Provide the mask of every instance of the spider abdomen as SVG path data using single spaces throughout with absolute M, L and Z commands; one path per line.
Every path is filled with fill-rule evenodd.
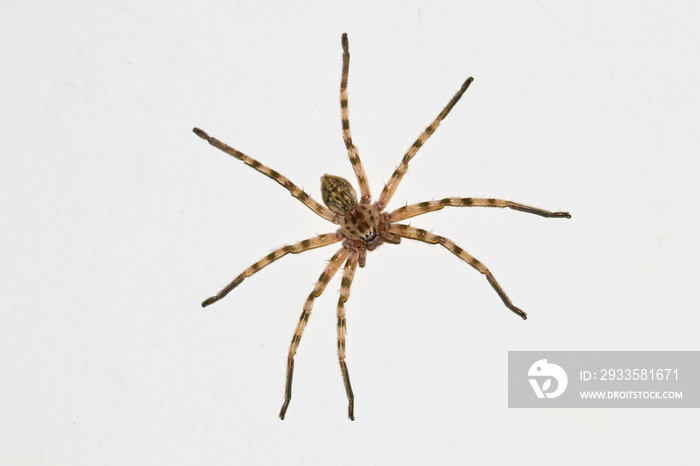
M 368 204 L 359 204 L 341 218 L 341 232 L 348 238 L 354 240 L 361 240 L 368 243 L 375 239 L 377 235 L 377 229 L 379 222 L 379 212 L 376 206 Z
M 357 205 L 357 195 L 351 184 L 345 179 L 341 177 L 326 174 L 321 179 L 321 188 L 323 201 L 330 210 L 337 214 L 345 215 Z

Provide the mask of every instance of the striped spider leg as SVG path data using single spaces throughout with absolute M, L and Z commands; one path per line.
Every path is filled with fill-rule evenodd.
M 196 135 L 210 143 L 211 145 L 232 156 L 242 161 L 256 170 L 272 179 L 290 191 L 291 195 L 298 199 L 318 215 L 325 219 L 338 224 L 337 216 L 327 208 L 320 204 L 300 188 L 285 177 L 274 170 L 266 166 L 254 159 L 218 140 L 210 136 L 205 132 L 197 127 L 192 130 Z
M 337 306 L 337 354 L 348 401 L 348 417 L 354 421 L 354 397 L 345 360 L 346 320 L 345 305 L 349 298 L 350 289 L 357 267 L 365 267 L 367 251 L 372 251 L 384 243 L 399 244 L 402 238 L 441 245 L 483 274 L 507 307 L 525 320 L 526 314 L 512 303 L 489 270 L 483 264 L 447 238 L 398 222 L 422 214 L 442 209 L 446 206 L 461 207 L 491 207 L 508 208 L 549 218 L 571 218 L 568 212 L 552 212 L 505 200 L 474 198 L 448 198 L 405 206 L 388 213 L 385 209 L 407 170 L 408 164 L 460 99 L 474 79 L 469 77 L 441 112 L 410 147 L 382 191 L 378 200 L 373 204 L 367 178 L 350 131 L 347 88 L 350 56 L 347 34 L 343 34 L 341 43 L 343 51 L 342 72 L 340 91 L 341 118 L 343 138 L 359 187 L 359 198 L 351 183 L 343 178 L 326 174 L 321 179 L 322 205 L 281 174 L 195 127 L 194 133 L 215 147 L 236 158 L 277 182 L 316 214 L 340 227 L 335 232 L 321 235 L 279 248 L 247 268 L 217 294 L 205 300 L 201 306 L 206 307 L 220 300 L 246 279 L 266 266 L 290 253 L 295 254 L 341 242 L 342 246 L 331 258 L 306 300 L 289 348 L 284 401 L 279 416 L 284 419 L 291 399 L 294 359 L 316 298 L 320 296 L 333 276 L 343 267 L 339 300 Z
M 352 253 L 346 262 L 341 283 L 340 295 L 337 306 L 337 352 L 347 396 L 348 400 L 348 416 L 350 420 L 354 420 L 354 397 L 349 378 L 349 374 L 345 360 L 345 342 L 346 334 L 345 311 L 345 304 L 349 298 L 350 289 L 354 275 L 359 259 L 359 253 Z
M 572 218 L 568 212 L 553 212 L 509 201 L 490 198 L 446 198 L 438 201 L 427 201 L 402 207 L 390 213 L 389 218 L 392 224 L 389 230 L 402 237 L 432 244 L 440 244 L 483 274 L 507 307 L 524 320 L 528 319 L 526 313 L 514 306 L 493 275 L 486 266 L 447 238 L 411 226 L 392 223 L 433 211 L 440 210 L 446 206 L 467 207 L 493 207 L 508 208 L 537 215 L 548 218 Z
M 284 246 L 272 252 L 246 269 L 240 274 L 217 294 L 207 299 L 202 303 L 202 307 L 206 307 L 220 300 L 228 294 L 244 280 L 260 270 L 267 265 L 283 257 L 289 253 L 296 254 L 335 243 L 341 241 L 342 237 L 337 233 L 321 234 L 316 237 L 307 239 L 291 245 Z
M 343 59 L 341 83 L 340 95 L 341 113 L 341 118 L 344 142 L 346 146 L 350 160 L 360 188 L 361 200 L 369 202 L 371 198 L 368 181 L 357 150 L 353 143 L 350 130 L 347 88 L 350 56 L 347 34 L 342 34 Z
M 340 248 L 333 256 L 320 276 L 314 288 L 305 301 L 302 312 L 289 349 L 284 403 L 280 411 L 279 417 L 284 420 L 291 397 L 292 391 L 292 382 L 294 363 L 294 358 L 314 304 L 315 299 L 323 293 L 327 284 L 336 273 L 350 252 L 344 248 Z

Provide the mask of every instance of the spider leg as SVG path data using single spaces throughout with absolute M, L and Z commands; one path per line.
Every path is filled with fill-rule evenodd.
M 346 330 L 345 303 L 349 300 L 350 289 L 358 263 L 358 253 L 352 253 L 347 260 L 344 269 L 341 284 L 340 295 L 337 307 L 337 322 L 338 344 L 338 356 L 348 401 L 348 415 L 350 420 L 354 420 L 354 397 L 349 377 L 348 369 L 345 360 L 346 353 L 345 348 Z
M 553 212 L 505 200 L 488 198 L 464 198 L 452 197 L 439 200 L 427 201 L 415 204 L 405 206 L 395 210 L 388 215 L 391 222 L 399 221 L 429 212 L 440 210 L 446 206 L 465 207 L 489 207 L 508 208 L 549 218 L 572 218 L 568 212 Z
M 525 312 L 513 305 L 511 301 L 498 283 L 493 275 L 486 266 L 447 238 L 431 233 L 425 230 L 402 224 L 394 224 L 390 226 L 390 231 L 406 238 L 420 241 L 431 244 L 440 244 L 454 254 L 480 272 L 485 275 L 488 281 L 502 300 L 505 305 L 513 312 L 524 320 L 528 318 Z
M 291 195 L 299 200 L 321 217 L 334 223 L 339 223 L 338 216 L 326 207 L 316 201 L 308 194 L 281 174 L 254 159 L 231 147 L 215 138 L 212 137 L 202 130 L 194 127 L 193 132 L 199 137 L 207 141 L 213 146 L 230 155 L 236 158 L 272 179 L 290 191 Z
M 296 254 L 309 250 L 329 245 L 341 241 L 342 237 L 336 233 L 329 233 L 310 238 L 291 245 L 284 246 L 272 252 L 246 269 L 216 295 L 207 299 L 202 303 L 202 307 L 208 306 L 218 301 L 223 298 L 242 282 L 245 278 L 249 277 L 267 265 L 284 256 L 289 253 Z
M 369 202 L 371 198 L 367 177 L 360 159 L 358 151 L 352 141 L 349 122 L 349 117 L 347 87 L 350 55 L 349 52 L 348 38 L 346 32 L 342 36 L 343 59 L 342 72 L 340 94 L 342 129 L 343 129 L 343 137 L 348 153 L 351 162 L 359 184 L 362 200 Z
M 321 295 L 330 280 L 335 274 L 350 252 L 344 248 L 340 248 L 333 256 L 321 274 L 313 290 L 306 299 L 296 330 L 292 339 L 288 355 L 288 363 L 285 388 L 285 399 L 279 415 L 280 419 L 284 419 L 292 394 L 292 382 L 294 363 L 294 358 L 301 338 L 304 331 L 314 304 L 314 300 Z
M 424 131 L 407 151 L 398 167 L 396 168 L 389 181 L 384 187 L 377 203 L 381 210 L 388 204 L 408 168 L 408 164 L 422 146 L 435 131 L 441 122 L 449 113 L 469 87 L 473 80 L 471 76 L 463 84 L 460 89 L 436 118 Z

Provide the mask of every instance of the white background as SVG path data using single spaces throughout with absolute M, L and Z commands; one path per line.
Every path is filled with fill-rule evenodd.
M 700 7 L 692 1 L 504 2 L 411 1 L 277 2 L 46 2 L 5 0 L 0 7 L 0 222 L 0 465 L 313 464 L 697 464 L 700 418 L 694 409 L 509 409 L 507 405 L 507 350 L 698 350 L 699 215 Z M 353 179 L 341 137 L 338 94 L 343 31 L 350 35 L 350 112 L 353 135 L 376 195 L 405 151 L 469 75 L 475 83 L 414 160 L 390 207 L 446 196 L 497 197 L 573 214 L 573 219 L 547 219 L 509 210 L 449 208 L 411 221 L 450 238 L 489 266 L 515 303 L 530 314 L 526 323 L 507 310 L 483 277 L 441 247 L 419 244 L 386 245 L 369 255 L 366 268 L 358 270 L 348 307 L 348 362 L 356 398 L 356 422 L 350 422 L 334 345 L 338 277 L 317 302 L 297 356 L 293 399 L 284 423 L 276 417 L 282 401 L 287 349 L 303 303 L 334 247 L 287 257 L 258 273 L 218 304 L 203 310 L 200 303 L 273 248 L 335 229 L 270 180 L 205 143 L 191 132 L 195 125 L 278 170 L 319 198 L 319 177 L 327 172 Z

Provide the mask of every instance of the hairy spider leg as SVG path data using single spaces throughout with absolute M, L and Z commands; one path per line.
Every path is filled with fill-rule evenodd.
M 457 103 L 473 81 L 473 77 L 469 77 L 463 84 L 459 90 L 437 117 L 424 131 L 407 151 L 398 167 L 396 168 L 389 181 L 384 187 L 377 203 L 381 211 L 388 204 L 408 168 L 408 164 L 422 146 L 435 131 L 442 121 Z
M 425 230 L 402 224 L 393 224 L 390 228 L 391 231 L 405 238 L 416 240 L 431 244 L 440 244 L 454 254 L 480 272 L 485 275 L 488 281 L 508 308 L 524 320 L 527 319 L 527 314 L 513 304 L 487 267 L 475 258 L 458 246 L 450 239 L 431 233 Z
M 572 218 L 568 212 L 553 212 L 505 200 L 489 198 L 465 198 L 451 197 L 439 200 L 427 201 L 402 207 L 393 211 L 389 215 L 390 222 L 394 222 L 403 220 L 430 212 L 440 210 L 446 206 L 463 207 L 489 207 L 508 208 L 549 218 Z
M 242 282 L 246 278 L 254 274 L 269 264 L 290 253 L 297 254 L 313 249 L 339 242 L 344 238 L 337 233 L 329 233 L 303 240 L 294 244 L 284 246 L 272 252 L 246 269 L 218 293 L 214 296 L 207 299 L 202 303 L 202 307 L 208 306 L 218 301 L 224 297 Z
M 371 200 L 371 196 L 367 177 L 359 156 L 358 150 L 353 143 L 350 130 L 347 87 L 350 57 L 349 52 L 348 38 L 346 32 L 342 36 L 343 60 L 340 94 L 341 114 L 343 137 L 353 169 L 359 184 L 361 196 L 361 201 L 368 202 Z
M 344 248 L 340 248 L 334 255 L 326 266 L 315 285 L 313 290 L 306 299 L 298 324 L 291 342 L 289 351 L 285 389 L 285 399 L 279 415 L 280 419 L 284 419 L 292 394 L 292 382 L 294 363 L 294 358 L 314 304 L 314 300 L 322 294 L 328 283 L 338 270 L 350 252 Z
M 308 194 L 288 179 L 276 171 L 241 152 L 231 147 L 217 139 L 208 135 L 205 131 L 194 127 L 193 132 L 199 137 L 207 141 L 213 146 L 230 155 L 236 158 L 272 179 L 285 188 L 290 191 L 291 195 L 296 198 L 321 217 L 334 223 L 339 223 L 338 216 L 326 207 L 316 201 Z
M 359 253 L 352 253 L 348 258 L 344 267 L 343 276 L 341 282 L 340 295 L 337 307 L 337 326 L 338 340 L 337 344 L 339 364 L 341 369 L 348 402 L 348 416 L 350 420 L 354 420 L 354 396 L 349 377 L 347 365 L 345 361 L 346 353 L 345 347 L 346 333 L 346 323 L 345 304 L 349 298 L 350 290 L 358 262 Z

